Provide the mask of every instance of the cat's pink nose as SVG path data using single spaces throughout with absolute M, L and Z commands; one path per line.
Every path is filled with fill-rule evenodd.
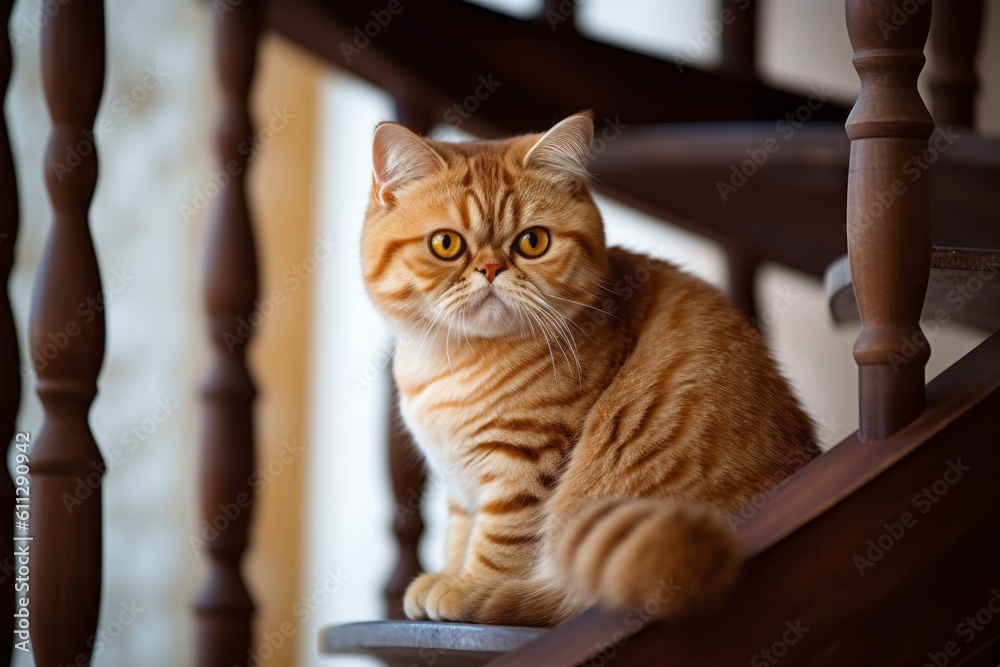
M 492 283 L 497 275 L 507 269 L 504 265 L 496 263 L 488 263 L 476 270 L 485 275 L 490 283 Z

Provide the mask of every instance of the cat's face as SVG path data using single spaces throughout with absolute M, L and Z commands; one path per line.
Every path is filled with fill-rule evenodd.
M 397 123 L 383 123 L 377 127 L 374 140 L 374 190 L 362 237 L 362 263 L 367 290 L 380 311 L 400 330 L 446 327 L 451 335 L 485 337 L 552 334 L 574 326 L 570 321 L 595 300 L 607 268 L 602 220 L 586 188 L 586 160 L 593 136 L 592 121 L 588 113 L 569 117 L 544 135 L 531 135 L 498 142 L 443 143 L 422 139 Z

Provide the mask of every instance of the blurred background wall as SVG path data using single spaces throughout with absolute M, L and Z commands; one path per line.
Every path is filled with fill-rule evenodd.
M 366 300 L 359 277 L 358 238 L 369 185 L 371 128 L 393 114 L 389 96 L 312 58 L 276 37 L 264 39 L 253 102 L 258 127 L 282 117 L 284 127 L 261 142 L 251 166 L 251 197 L 258 230 L 262 296 L 281 297 L 253 339 L 251 361 L 259 385 L 258 466 L 265 483 L 259 493 L 246 572 L 259 607 L 255 656 L 272 666 L 368 663 L 318 658 L 316 632 L 332 622 L 376 618 L 381 614 L 381 590 L 393 560 L 389 529 L 392 515 L 384 447 L 386 375 L 381 366 L 390 347 L 389 335 Z M 90 422 L 107 461 L 118 451 L 122 462 L 105 475 L 105 589 L 97 666 L 173 666 L 190 664 L 193 629 L 190 606 L 203 577 L 203 563 L 190 539 L 196 533 L 198 386 L 208 356 L 200 288 L 201 256 L 213 162 L 211 135 L 218 109 L 210 47 L 211 4 L 189 0 L 106 0 L 108 65 L 101 118 L 110 119 L 112 130 L 97 137 L 102 170 L 90 217 L 106 292 L 109 346 Z M 825 446 L 834 444 L 856 428 L 855 368 L 850 353 L 857 328 L 832 325 L 819 283 L 779 267 L 767 267 L 757 290 L 762 307 L 787 302 L 766 329 L 772 348 L 816 421 Z M 18 170 L 22 223 L 11 293 L 24 344 L 31 290 L 50 216 L 41 163 L 49 126 L 38 73 L 40 0 L 20 0 L 10 25 L 16 63 L 6 106 Z M 858 92 L 840 0 L 768 0 L 762 18 L 761 71 L 773 81 L 799 89 L 823 83 L 845 100 Z M 679 53 L 717 11 L 712 0 L 583 0 L 579 14 L 582 31 L 627 47 L 667 56 Z M 611 242 L 671 259 L 720 286 L 725 282 L 722 254 L 712 245 L 599 196 Z M 951 325 L 933 338 L 930 377 L 976 344 L 983 335 Z M 431 479 L 427 503 L 428 533 L 423 545 L 425 564 L 432 567 L 442 561 L 440 482 Z M 984 131 L 1000 132 L 1000 81 L 995 67 L 982 70 L 981 123 Z M 981 63 L 1000 63 L 1000 0 L 989 0 Z M 19 428 L 36 432 L 41 417 L 28 368 Z M 536 11 L 534 0 L 480 0 L 483 4 L 521 16 Z M 124 604 L 141 610 L 118 637 L 106 632 Z M 717 43 L 700 56 L 707 64 L 718 60 Z

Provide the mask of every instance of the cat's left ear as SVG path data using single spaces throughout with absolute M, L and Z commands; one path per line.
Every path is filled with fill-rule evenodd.
M 445 160 L 425 140 L 402 125 L 392 122 L 383 122 L 376 127 L 373 142 L 373 170 L 376 187 L 376 196 L 381 204 L 387 204 L 391 199 L 391 193 L 418 179 L 432 174 L 446 167 Z
M 541 169 L 560 180 L 572 182 L 586 181 L 589 177 L 587 169 L 588 158 L 594 137 L 593 120 L 591 111 L 585 111 L 562 120 L 537 140 L 524 157 L 523 164 L 526 168 L 532 167 Z

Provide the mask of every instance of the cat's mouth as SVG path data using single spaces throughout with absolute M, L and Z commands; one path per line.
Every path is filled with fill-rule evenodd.
M 509 298 L 493 285 L 475 296 L 466 309 L 469 316 L 465 321 L 469 333 L 488 336 L 508 335 L 513 331 L 518 329 L 517 310 Z
M 485 308 L 504 312 L 507 310 L 507 304 L 495 288 L 489 287 L 479 299 L 477 303 L 473 306 L 473 310 L 480 311 Z

